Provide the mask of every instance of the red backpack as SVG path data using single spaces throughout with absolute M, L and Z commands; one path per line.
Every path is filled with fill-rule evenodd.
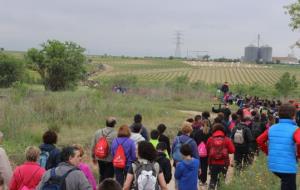
M 103 129 L 102 131 L 102 136 L 97 143 L 94 149 L 94 153 L 96 157 L 102 159 L 107 157 L 108 155 L 109 149 L 109 145 L 107 141 L 107 137 L 111 132 L 106 135 L 107 136 L 103 135 Z
M 113 160 L 113 165 L 115 168 L 124 169 L 126 165 L 126 157 L 124 149 L 122 145 L 127 139 L 121 144 L 118 143 L 117 139 L 116 139 L 118 146 L 115 154 Z
M 228 156 L 228 150 L 225 143 L 225 137 L 220 137 L 220 136 L 218 137 L 212 137 L 212 139 L 209 150 L 209 159 L 212 160 L 222 160 L 227 158 Z

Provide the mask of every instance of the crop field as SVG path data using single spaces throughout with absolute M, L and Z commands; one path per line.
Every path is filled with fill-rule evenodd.
M 96 59 L 95 62 L 101 63 L 110 68 L 108 72 L 102 73 L 97 76 L 99 79 L 119 75 L 134 75 L 138 77 L 139 81 L 146 82 L 164 82 L 169 81 L 177 77 L 186 75 L 189 79 L 190 82 L 202 81 L 207 84 L 221 83 L 227 81 L 233 84 L 248 84 L 273 85 L 284 72 L 290 72 L 290 74 L 295 75 L 298 80 L 300 80 L 300 66 L 283 66 L 248 64 L 239 63 L 235 64 L 231 63 L 220 63 L 208 62 L 210 63 L 186 61 L 174 60 L 156 60 L 138 59 L 134 60 L 126 59 L 121 59 L 117 60 L 111 59 Z

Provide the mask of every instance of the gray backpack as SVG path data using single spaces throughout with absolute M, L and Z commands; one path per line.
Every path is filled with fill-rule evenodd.
M 134 181 L 133 188 L 135 190 L 159 190 L 158 181 L 159 168 L 159 164 L 156 162 L 151 163 L 151 162 L 145 160 L 141 160 L 139 161 L 132 164 L 132 165 L 134 177 Z
M 237 129 L 234 135 L 234 143 L 239 144 L 244 144 L 245 140 L 244 141 L 244 136 L 243 132 L 244 134 L 244 130 L 242 127 L 241 129 Z

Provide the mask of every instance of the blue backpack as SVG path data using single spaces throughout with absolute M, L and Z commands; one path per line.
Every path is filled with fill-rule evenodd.
M 66 186 L 65 179 L 72 171 L 79 170 L 78 168 L 74 168 L 65 173 L 64 175 L 60 176 L 56 175 L 55 170 L 55 168 L 52 168 L 50 172 L 50 177 L 48 181 L 44 183 L 44 184 L 41 189 L 42 190 L 66 190 Z
M 181 161 L 182 159 L 182 155 L 180 151 L 181 146 L 184 144 L 190 144 L 188 143 L 192 142 L 193 139 L 190 138 L 185 142 L 184 143 L 180 141 L 179 137 L 178 136 L 176 142 L 177 140 L 177 142 L 174 148 L 174 150 L 172 154 L 173 159 L 176 161 Z
M 40 155 L 39 160 L 38 162 L 41 167 L 46 168 L 47 162 L 50 155 L 51 154 L 47 151 L 41 151 Z

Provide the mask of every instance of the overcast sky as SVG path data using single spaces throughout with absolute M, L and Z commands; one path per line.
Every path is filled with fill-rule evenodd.
M 267 44 L 273 47 L 273 56 L 286 56 L 290 51 L 289 46 L 300 38 L 299 31 L 292 32 L 288 24 L 290 15 L 286 15 L 283 6 L 291 3 L 297 0 L 146 0 L 45 0 L 0 0 L 0 47 L 10 50 L 26 50 L 32 47 L 37 47 L 48 39 L 56 39 L 64 41 L 74 41 L 85 47 L 90 54 L 104 54 L 138 56 L 167 56 L 174 55 L 175 49 L 175 31 L 180 30 L 183 35 L 181 54 L 186 57 L 187 49 L 195 51 L 208 51 L 212 57 L 221 57 L 240 58 L 244 53 L 244 47 L 252 43 L 256 43 L 257 33 L 261 35 L 261 44 Z M 295 54 L 300 57 L 299 49 Z

